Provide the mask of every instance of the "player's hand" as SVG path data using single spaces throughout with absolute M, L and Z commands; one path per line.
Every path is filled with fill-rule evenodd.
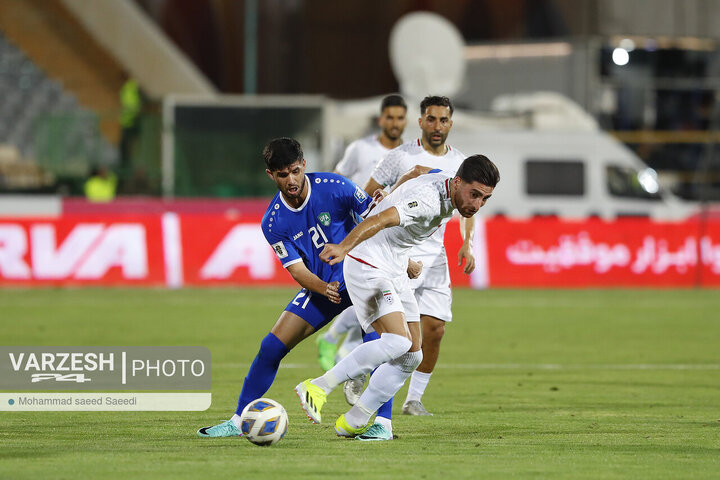
M 422 271 L 423 264 L 422 261 L 415 262 L 410 258 L 408 262 L 407 274 L 410 279 L 414 279 L 419 277 Z
M 341 301 L 341 297 L 338 290 L 340 285 L 338 281 L 334 281 L 326 284 L 325 294 L 332 303 L 339 304 Z
M 471 246 L 468 244 L 463 244 L 458 253 L 458 266 L 462 265 L 464 258 L 466 262 L 464 269 L 464 274 L 470 274 L 474 270 L 475 266 L 475 259 L 472 250 Z
M 347 252 L 345 252 L 343 248 L 336 244 L 327 243 L 324 247 L 319 256 L 321 260 L 331 265 L 335 265 L 343 260 Z
M 372 211 L 383 199 L 389 195 L 389 193 L 382 189 L 377 189 L 373 194 L 373 199 L 368 210 L 368 213 Z

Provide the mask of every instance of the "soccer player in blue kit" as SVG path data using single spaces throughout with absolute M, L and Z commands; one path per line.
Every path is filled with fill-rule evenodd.
M 300 144 L 292 138 L 278 138 L 269 142 L 263 151 L 267 174 L 276 184 L 279 191 L 272 200 L 262 220 L 263 233 L 281 263 L 302 288 L 286 307 L 271 330 L 261 341 L 260 349 L 251 366 L 243 384 L 236 411 L 231 419 L 214 426 L 200 428 L 197 432 L 200 437 L 229 437 L 242 435 L 240 428 L 240 414 L 247 404 L 265 394 L 274 381 L 280 362 L 296 345 L 328 323 L 351 304 L 344 282 L 342 264 L 330 265 L 320 260 L 319 254 L 327 243 L 339 244 L 369 210 L 372 201 L 362 189 L 346 178 L 332 173 L 305 173 L 306 164 Z

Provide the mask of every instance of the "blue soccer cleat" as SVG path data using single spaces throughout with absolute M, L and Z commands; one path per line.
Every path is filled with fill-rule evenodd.
M 365 441 L 382 441 L 393 440 L 392 434 L 382 425 L 378 423 L 374 423 L 365 433 L 360 434 L 356 436 L 356 440 Z
M 203 427 L 197 431 L 197 435 L 201 437 L 208 438 L 237 437 L 241 437 L 243 435 L 242 431 L 237 428 L 232 420 L 228 420 L 217 425 L 208 427 Z

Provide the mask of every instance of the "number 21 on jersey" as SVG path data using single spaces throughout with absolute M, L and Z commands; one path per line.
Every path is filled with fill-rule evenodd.
M 327 238 L 319 224 L 315 224 L 317 225 L 308 229 L 308 233 L 312 236 L 312 240 L 316 248 L 320 249 L 328 242 Z M 319 239 L 322 238 L 322 241 Z

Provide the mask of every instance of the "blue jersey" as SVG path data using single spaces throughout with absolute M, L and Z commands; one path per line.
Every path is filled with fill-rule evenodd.
M 345 288 L 342 270 L 342 262 L 331 266 L 321 260 L 319 254 L 327 243 L 339 244 L 367 212 L 370 206 L 371 200 L 363 190 L 351 181 L 339 175 L 331 173 L 307 173 L 308 192 L 304 203 L 297 209 L 288 205 L 280 192 L 275 195 L 262 220 L 262 229 L 266 239 L 285 269 L 294 263 L 303 262 L 308 269 L 325 282 L 340 281 L 341 289 Z

